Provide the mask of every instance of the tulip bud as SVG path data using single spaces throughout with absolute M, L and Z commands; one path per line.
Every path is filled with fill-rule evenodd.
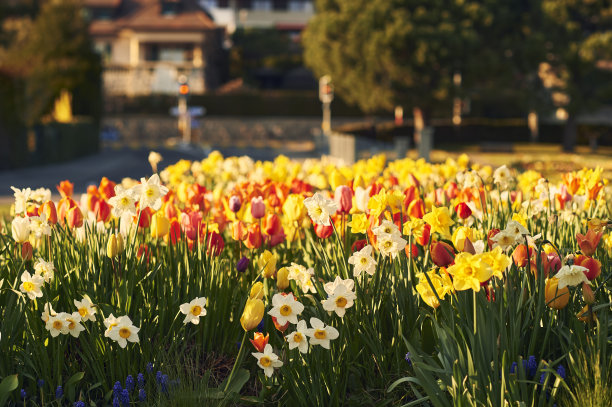
M 408 210 L 408 215 L 412 218 L 417 218 L 422 219 L 425 213 L 423 200 L 419 198 L 412 201 L 409 206 L 407 212 Z
M 490 251 L 495 243 L 492 239 L 496 234 L 500 233 L 500 229 L 495 228 L 490 230 L 487 235 L 487 243 Z
M 368 243 L 366 239 L 361 239 L 363 240 L 358 240 L 354 242 L 351 248 L 351 251 L 354 252 L 359 251 L 365 247 Z
M 236 195 L 232 195 L 229 199 L 229 207 L 231 211 L 235 213 L 239 211 L 242 205 L 240 197 Z
M 454 262 L 454 258 L 455 256 L 453 248 L 448 244 L 440 241 L 436 241 L 431 244 L 430 249 L 431 258 L 434 263 L 435 264 L 440 267 L 445 267 L 449 265 Z
M 250 249 L 259 248 L 262 243 L 262 238 L 259 226 L 258 224 L 252 224 L 248 229 L 248 233 L 245 242 L 245 246 Z
M 243 313 L 240 320 L 242 326 L 245 331 L 251 330 L 257 327 L 260 321 L 263 319 L 265 308 L 263 301 L 260 299 L 254 298 L 256 299 L 248 299 L 245 306 Z
M 258 219 L 262 218 L 265 214 L 265 204 L 262 197 L 260 195 L 259 197 L 253 198 L 252 197 L 251 204 L 251 214 L 253 218 Z
M 545 293 L 545 297 L 546 305 L 552 308 L 560 310 L 567 306 L 569 299 L 569 291 L 568 286 L 558 290 L 558 284 L 559 280 L 554 277 L 546 280 Z
M 238 262 L 236 266 L 237 271 L 241 273 L 242 273 L 246 271 L 248 267 L 250 262 L 249 258 L 246 257 L 242 257 Z
M 151 223 L 152 213 L 152 208 L 148 207 L 142 210 L 141 209 L 139 216 L 135 216 L 134 219 L 134 223 L 140 222 L 137 225 L 141 228 L 147 228 L 149 227 Z
M 404 249 L 407 256 L 409 257 L 416 258 L 418 255 L 418 248 L 416 244 L 412 244 L 410 245 L 406 245 Z
M 285 267 L 283 267 L 277 271 L 276 281 L 277 283 L 277 288 L 282 291 L 286 289 L 289 285 L 289 278 L 288 280 L 289 270 Z
M 464 241 L 463 253 L 464 251 L 473 255 L 476 254 L 475 249 L 472 243 L 469 238 L 466 237 Z
M 107 177 L 103 177 L 98 188 L 98 191 L 101 197 L 105 200 L 107 200 L 115 196 L 115 192 L 114 189 L 116 185 L 116 183 L 112 181 L 110 181 Z
M 234 240 L 241 241 L 247 238 L 248 232 L 248 231 L 245 225 L 242 221 L 237 221 L 233 223 L 231 229 L 232 233 L 232 237 Z
M 152 217 L 150 228 L 151 236 L 154 238 L 162 238 L 168 234 L 170 227 L 170 223 L 169 219 L 165 217 L 165 216 L 162 212 L 158 211 Z
M 111 208 L 109 204 L 104 200 L 103 199 L 99 199 L 96 203 L 94 207 L 94 212 L 96 215 L 96 221 L 98 222 L 102 222 L 106 223 L 110 218 L 111 214 Z
M 334 169 L 330 175 L 329 179 L 329 183 L 333 190 L 337 189 L 340 185 L 346 185 L 347 181 L 343 174 L 338 170 Z
M 112 259 L 116 257 L 118 255 L 119 251 L 118 249 L 117 238 L 115 234 L 111 234 L 109 237 L 107 245 L 107 256 Z
M 73 194 L 74 186 L 75 185 L 67 180 L 65 180 L 60 182 L 60 184 L 56 186 L 58 191 L 64 199 L 65 198 L 70 198 Z
M 282 333 L 284 333 L 287 329 L 289 325 L 289 324 L 288 320 L 284 325 L 280 325 L 278 322 L 276 317 L 272 316 L 272 320 L 274 324 L 276 329 Z
M 273 276 L 276 269 L 276 263 L 277 259 L 276 256 L 266 249 L 259 257 L 257 261 L 257 265 L 259 270 L 264 278 L 269 278 Z
M 263 333 L 257 332 L 256 332 L 253 339 L 249 339 L 250 341 L 258 352 L 263 352 L 265 347 L 268 343 L 269 338 L 269 334 L 268 334 L 264 337 Z
M 21 246 L 21 256 L 22 260 L 27 261 L 31 260 L 33 256 L 33 248 L 30 242 L 26 240 Z
M 123 237 L 121 233 L 118 233 L 114 236 L 116 236 L 117 245 L 117 249 L 118 253 L 122 253 L 125 249 L 125 245 Z
M 49 200 L 50 201 L 45 202 L 39 209 L 39 215 L 45 214 L 48 223 L 52 225 L 54 225 L 57 223 L 58 219 L 57 211 L 54 202 Z
M 219 256 L 224 248 L 224 241 L 222 237 L 219 233 L 213 231 L 208 234 L 207 247 L 207 254 L 214 256 Z
M 30 222 L 29 218 L 19 217 L 15 217 L 12 222 L 12 236 L 16 243 L 22 243 L 28 240 L 30 235 Z
M 66 222 L 68 226 L 72 229 L 81 227 L 83 224 L 83 215 L 81 211 L 78 206 L 73 206 L 75 207 L 70 208 L 67 213 L 66 216 Z
M 457 214 L 461 219 L 465 219 L 472 215 L 472 211 L 471 210 L 467 204 L 463 202 L 461 202 L 455 206 L 455 210 Z
M 516 247 L 512 254 L 512 257 L 514 262 L 517 267 L 522 268 L 520 267 L 525 267 L 529 258 L 528 254 L 532 251 L 530 247 L 529 250 L 526 245 L 522 244 Z
M 259 281 L 255 283 L 252 287 L 250 291 L 249 298 L 252 299 L 262 299 L 264 295 L 264 290 L 263 283 Z
M 579 263 L 575 261 L 575 264 L 588 269 L 588 270 L 584 272 L 587 278 L 591 281 L 598 277 L 601 272 L 601 263 L 597 260 L 590 257 L 584 257 Z
M 334 195 L 334 199 L 337 204 L 339 209 L 338 209 L 340 213 L 348 214 L 352 208 L 352 201 L 353 195 L 351 189 L 345 185 L 341 185 L 336 188 Z
M 595 301 L 595 296 L 593 291 L 590 285 L 585 282 L 582 283 L 583 298 L 586 304 L 593 304 Z
M 318 223 L 314 225 L 315 233 L 319 238 L 324 239 L 325 239 L 331 236 L 333 232 L 333 228 L 331 225 L 327 226 Z

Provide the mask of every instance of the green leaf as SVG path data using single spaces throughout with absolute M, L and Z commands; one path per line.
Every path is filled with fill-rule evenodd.
M 84 372 L 78 372 L 68 379 L 68 380 L 65 384 L 64 388 L 66 393 L 67 398 L 72 402 L 76 401 L 75 400 L 75 385 L 81 380 L 82 380 L 85 374 Z
M 15 390 L 18 386 L 18 375 L 14 375 L 5 377 L 0 384 L 0 406 L 5 405 L 8 398 L 11 392 Z

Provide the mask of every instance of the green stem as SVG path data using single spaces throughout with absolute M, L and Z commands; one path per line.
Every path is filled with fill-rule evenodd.
M 225 392 L 227 391 L 229 387 L 237 369 L 237 368 L 241 363 L 247 337 L 249 331 L 245 331 L 242 339 L 239 352 L 229 376 L 225 387 L 223 390 Z

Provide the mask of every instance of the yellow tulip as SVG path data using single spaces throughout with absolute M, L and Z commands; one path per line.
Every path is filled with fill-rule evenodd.
M 282 267 L 282 268 L 278 270 L 276 279 L 277 283 L 277 288 L 282 291 L 286 289 L 289 285 L 289 278 L 288 280 L 289 271 L 286 267 Z
M 305 217 L 306 213 L 306 209 L 303 202 L 304 200 L 303 196 L 296 194 L 292 194 L 287 197 L 282 207 L 283 212 L 287 221 L 292 222 L 299 221 Z
M 265 308 L 264 304 L 262 300 L 257 298 L 255 299 L 248 299 L 245 306 L 243 313 L 241 317 L 240 322 L 244 330 L 247 331 L 251 330 L 257 327 L 261 320 L 263 319 Z
M 263 284 L 262 282 L 258 282 L 253 285 L 253 286 L 250 291 L 249 299 L 262 299 L 264 295 L 264 291 Z
M 569 298 L 569 289 L 565 287 L 561 289 L 558 289 L 558 284 L 559 280 L 555 277 L 546 280 L 545 293 L 545 297 L 546 305 L 552 308 L 557 309 L 563 309 L 568 304 Z
M 276 271 L 276 267 L 277 257 L 269 251 L 265 250 L 259 257 L 257 261 L 258 268 L 261 272 L 264 278 L 269 278 L 273 276 L 275 271 Z
M 166 216 L 160 211 L 157 211 L 152 217 L 150 228 L 152 238 L 161 238 L 167 235 L 169 231 L 170 222 Z
M 117 239 L 115 234 L 111 234 L 108 241 L 107 246 L 107 256 L 110 258 L 114 258 L 118 255 L 119 251 L 118 250 Z

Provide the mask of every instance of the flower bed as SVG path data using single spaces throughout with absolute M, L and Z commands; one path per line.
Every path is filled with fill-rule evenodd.
M 341 168 L 323 160 L 292 161 L 280 155 L 273 163 L 213 154 L 200 162 L 181 161 L 146 179 L 115 182 L 104 178 L 76 201 L 70 181 L 58 183 L 62 199 L 53 203 L 49 190 L 15 190 L 14 216 L 0 224 L 0 349 L 0 405 L 175 405 L 276 403 L 282 405 L 498 405 L 521 402 L 531 405 L 575 405 L 587 398 L 609 405 L 612 364 L 609 357 L 611 233 L 607 230 L 612 192 L 598 168 L 569 173 L 555 186 L 533 170 L 516 175 L 506 168 L 470 166 L 468 156 L 436 165 L 408 159 L 389 162 L 381 155 Z M 154 172 L 161 157 L 151 156 Z

